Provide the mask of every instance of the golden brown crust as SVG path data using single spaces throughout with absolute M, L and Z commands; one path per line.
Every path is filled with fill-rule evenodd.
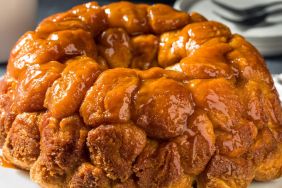
M 270 74 L 261 56 L 256 49 L 241 36 L 232 34 L 228 27 L 215 21 L 209 21 L 198 13 L 188 13 L 177 11 L 163 4 L 150 5 L 127 2 L 119 2 L 100 7 L 96 2 L 90 2 L 51 16 L 42 21 L 36 29 L 23 35 L 12 50 L 6 74 L 0 81 L 0 146 L 5 143 L 3 154 L 7 160 L 21 168 L 30 169 L 32 179 L 43 187 L 142 187 L 187 188 L 195 184 L 200 187 L 247 187 L 253 179 L 260 181 L 268 181 L 282 176 L 282 108 Z
M 281 142 L 272 152 L 268 153 L 268 154 L 264 159 L 258 166 L 255 171 L 255 180 L 260 181 L 268 181 L 281 177 L 282 173 L 282 164 L 281 166 L 282 160 L 282 156 L 281 151 L 282 149 Z
M 146 136 L 144 132 L 133 124 L 115 124 L 111 125 L 102 125 L 88 133 L 87 144 L 90 152 L 90 156 L 92 163 L 101 168 L 105 171 L 108 177 L 114 180 L 118 179 L 122 182 L 126 181 L 133 173 L 132 169 L 132 165 L 137 157 L 142 151 L 145 146 L 146 142 Z
M 208 187 L 211 188 L 246 188 L 251 182 L 254 177 L 254 167 L 251 162 L 245 159 L 241 158 L 231 158 L 219 155 L 215 155 L 211 161 L 210 160 L 209 164 L 204 172 L 200 177 L 198 184 L 200 188 Z
M 89 163 L 83 163 L 78 169 L 72 177 L 68 184 L 68 187 L 71 188 L 86 188 L 84 187 L 91 188 L 109 188 L 111 187 L 111 183 L 109 179 L 103 171 L 103 170 L 97 167 L 96 167 Z
M 41 132 L 40 149 L 40 154 L 37 160 L 31 168 L 30 173 L 31 179 L 39 184 L 44 187 L 63 187 L 66 181 L 80 163 L 85 160 L 84 157 L 85 150 L 84 150 L 87 133 L 87 129 L 86 129 L 78 116 L 73 116 L 65 118 L 60 121 L 52 117 L 45 115 L 45 119 L 42 124 L 40 128 Z
M 30 170 L 31 167 L 37 159 L 40 153 L 39 144 L 40 139 L 38 123 L 39 124 L 41 120 L 41 115 L 37 113 L 24 113 L 17 116 L 12 125 L 7 136 L 5 143 L 3 147 L 3 154 L 6 160 L 11 162 L 18 167 L 25 170 Z
M 159 147 L 153 142 L 148 142 L 146 147 L 139 157 L 134 167 L 135 173 L 138 179 L 137 183 L 139 187 L 184 187 L 192 187 L 192 181 L 189 176 L 184 174 L 183 169 L 181 165 L 180 156 L 177 150 L 177 147 L 175 143 L 170 143 L 162 145 Z

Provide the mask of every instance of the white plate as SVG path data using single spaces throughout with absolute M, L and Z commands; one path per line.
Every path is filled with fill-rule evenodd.
M 5 167 L 0 166 L 0 187 L 3 188 L 39 188 L 39 186 L 31 181 L 29 178 L 29 176 L 28 172 L 27 172 L 20 170 L 8 168 L 3 168 Z M 0 148 L 0 156 L 2 156 L 2 151 Z
M 19 170 L 6 168 L 0 167 L 0 187 L 3 188 L 39 188 L 39 186 L 31 181 L 29 178 L 29 174 L 26 172 Z
M 273 77 L 273 81 L 274 79 L 275 88 L 277 89 L 278 95 L 279 93 L 281 104 L 282 102 L 282 74 L 278 74 L 274 75 L 272 75 Z
M 209 0 L 177 0 L 174 6 L 177 9 L 191 12 L 195 11 L 200 13 L 210 20 L 215 20 L 221 22 L 225 24 L 230 28 L 233 33 L 238 33 L 242 35 L 247 38 L 247 40 L 251 42 L 262 54 L 266 56 L 277 55 L 282 54 L 282 23 L 276 25 L 264 27 L 251 27 L 247 28 L 245 27 L 241 27 L 236 24 L 226 21 L 215 14 L 214 11 L 219 12 L 224 15 L 228 17 L 236 18 L 228 12 L 222 9 L 215 5 Z M 234 7 L 246 7 L 261 3 L 265 3 L 265 0 L 230 0 L 226 1 L 222 0 L 217 0 Z M 267 22 L 282 22 L 282 13 L 268 18 L 267 17 Z M 270 0 L 267 2 L 274 1 L 282 1 L 282 0 Z M 282 6 L 277 7 L 282 9 Z
M 7 168 L 4 168 L 0 166 L 0 187 L 3 188 L 39 188 L 39 186 L 31 181 L 28 173 L 20 170 Z M 281 188 L 282 186 L 282 178 L 279 179 L 271 182 L 263 183 L 256 183 L 258 182 L 252 183 L 252 185 L 248 188 Z M 2 155 L 2 152 L 0 148 L 0 155 Z

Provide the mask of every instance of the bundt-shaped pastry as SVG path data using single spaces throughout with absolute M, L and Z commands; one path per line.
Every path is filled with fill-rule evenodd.
M 66 12 L 50 16 L 41 22 L 35 31 L 28 32 L 21 37 L 12 51 L 5 76 L 0 80 L 0 141 L 5 159 L 22 169 L 29 170 L 31 179 L 43 187 L 98 188 L 191 188 L 194 184 L 199 188 L 245 188 L 254 180 L 265 182 L 282 176 L 282 111 L 277 92 L 263 59 L 256 49 L 241 36 L 234 34 L 223 24 L 207 20 L 199 14 L 180 12 L 161 4 L 150 5 L 119 2 L 100 7 L 97 3 L 92 2 L 77 6 Z

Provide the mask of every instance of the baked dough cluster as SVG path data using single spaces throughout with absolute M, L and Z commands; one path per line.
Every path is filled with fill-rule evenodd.
M 176 11 L 170 7 L 162 4 L 149 5 L 126 2 L 119 2 L 100 7 L 97 3 L 91 2 L 73 8 L 67 12 L 55 14 L 43 20 L 35 30 L 25 33 L 19 40 L 11 52 L 6 74 L 0 81 L 0 139 L 5 159 L 22 169 L 30 171 L 30 178 L 42 187 L 97 188 L 190 188 L 195 185 L 199 188 L 246 188 L 253 180 L 268 181 L 282 176 L 282 111 L 277 92 L 263 59 L 256 49 L 241 36 L 231 33 L 228 27 L 215 21 L 209 21 L 199 14 Z

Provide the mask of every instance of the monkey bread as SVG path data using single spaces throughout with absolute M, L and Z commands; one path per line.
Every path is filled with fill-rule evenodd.
M 228 27 L 215 21 L 209 21 L 198 13 L 181 12 L 162 4 L 149 5 L 126 2 L 119 2 L 101 6 L 93 1 L 73 8 L 66 12 L 53 15 L 43 20 L 34 31 L 29 31 L 22 36 L 12 50 L 5 75 L 0 79 L 0 140 L 4 158 L 18 168 L 29 171 L 31 179 L 42 187 L 96 188 L 190 188 L 194 186 L 201 188 L 245 188 L 253 181 L 268 181 L 278 178 L 282 175 L 282 108 L 270 74 L 263 59 L 256 49 L 241 36 L 237 34 L 232 34 Z

